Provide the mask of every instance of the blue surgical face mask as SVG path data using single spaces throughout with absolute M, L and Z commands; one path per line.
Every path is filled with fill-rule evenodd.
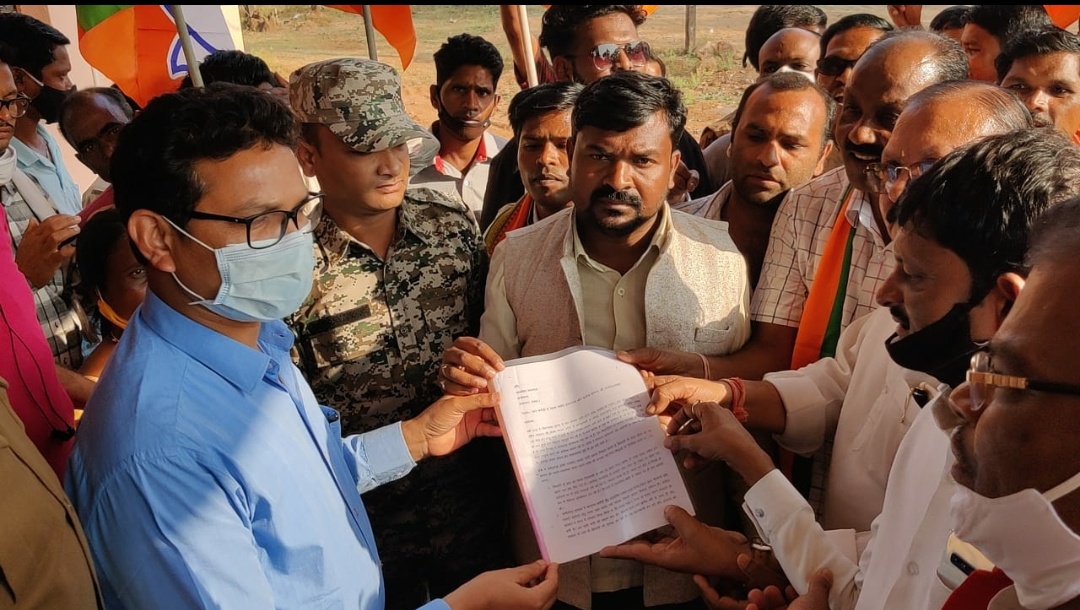
M 172 273 L 180 288 L 196 299 L 190 305 L 199 305 L 222 317 L 239 322 L 258 322 L 279 320 L 294 313 L 307 297 L 312 287 L 315 263 L 312 234 L 305 230 L 296 230 L 286 235 L 275 245 L 258 249 L 253 248 L 244 242 L 213 249 L 166 218 L 173 227 L 200 245 L 214 253 L 221 282 L 220 288 L 215 298 L 207 299 L 188 288 Z

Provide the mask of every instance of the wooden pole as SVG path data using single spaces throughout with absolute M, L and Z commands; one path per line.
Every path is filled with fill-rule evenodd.
M 169 5 L 169 9 L 175 23 L 179 39 L 184 53 L 192 83 L 196 87 L 204 87 L 203 81 L 186 22 L 182 9 L 180 5 Z
M 526 73 L 529 87 L 535 87 L 538 83 L 538 77 L 536 71 L 535 59 L 530 26 L 528 18 L 526 5 L 518 5 L 518 9 L 519 19 L 521 23 L 522 37 L 522 41 L 526 63 Z
M 369 57 L 372 60 L 378 61 L 378 55 L 376 47 L 375 32 L 372 22 L 371 9 L 370 5 L 362 5 L 362 10 Z
M 696 5 L 686 5 L 685 36 L 685 46 L 684 53 L 689 54 L 694 52 L 696 48 Z

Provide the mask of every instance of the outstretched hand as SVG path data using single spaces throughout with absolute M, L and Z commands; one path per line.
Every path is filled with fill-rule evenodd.
M 402 432 L 414 462 L 426 457 L 448 455 L 474 438 L 482 436 L 501 436 L 502 432 L 497 422 L 494 408 L 498 403 L 499 397 L 497 393 L 484 393 L 471 396 L 444 396 L 431 405 L 415 418 L 402 422 Z
M 699 377 L 704 377 L 704 369 L 702 361 L 697 354 L 657 348 L 645 347 L 622 351 L 618 351 L 616 355 L 619 360 L 630 363 L 643 370 L 659 375 L 689 375 Z
M 750 554 L 750 545 L 745 536 L 740 533 L 706 525 L 678 506 L 667 506 L 664 513 L 665 517 L 674 528 L 676 535 L 653 542 L 637 539 L 619 545 L 606 547 L 598 553 L 603 557 L 631 559 L 679 572 L 717 576 L 745 582 L 747 577 L 740 568 L 737 561 L 739 554 Z
M 538 561 L 514 568 L 485 572 L 477 576 L 446 596 L 444 600 L 452 610 L 491 610 L 495 609 L 522 610 L 547 610 L 554 605 L 558 588 L 558 575 L 557 564 Z
M 764 590 L 751 591 L 748 597 L 749 603 L 745 610 L 829 610 L 829 595 L 833 580 L 832 572 L 826 568 L 822 568 L 810 578 L 808 592 L 800 597 L 792 588 L 788 586 L 785 594 L 781 594 L 780 590 L 774 586 L 768 587 Z
M 475 394 L 489 390 L 489 383 L 497 373 L 506 367 L 502 359 L 490 346 L 476 337 L 458 337 L 452 345 L 444 350 L 438 374 L 440 387 L 445 393 L 462 396 Z
M 897 28 L 904 28 L 908 27 L 921 28 L 921 16 L 923 5 L 886 5 L 888 14 L 890 19 Z
M 772 459 L 760 446 L 753 437 L 729 410 L 714 402 L 701 402 L 682 407 L 673 414 L 667 428 L 668 435 L 663 444 L 674 453 L 687 452 L 683 459 L 684 468 L 693 468 L 710 461 L 723 461 L 742 476 L 748 485 L 752 486 L 775 468 Z

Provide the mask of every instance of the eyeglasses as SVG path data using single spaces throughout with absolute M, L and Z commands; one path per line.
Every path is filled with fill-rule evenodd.
M 818 74 L 826 76 L 835 77 L 840 75 L 846 70 L 855 64 L 857 60 L 849 60 L 834 56 L 819 59 L 816 64 Z
M 114 122 L 109 124 L 96 136 L 86 140 L 76 146 L 77 151 L 84 156 L 91 156 L 100 151 L 104 142 L 115 142 L 119 133 L 125 124 Z
M 321 218 L 324 194 L 320 193 L 309 193 L 307 197 L 290 211 L 277 210 L 265 212 L 242 218 L 195 211 L 190 212 L 189 216 L 193 219 L 218 221 L 244 224 L 246 228 L 246 237 L 248 245 L 253 249 L 262 249 L 272 247 L 281 241 L 288 231 L 288 225 L 290 221 L 300 230 L 312 232 Z
M 971 400 L 971 410 L 978 411 L 985 407 L 992 399 L 994 387 L 1000 387 L 1024 390 L 1032 390 L 1050 393 L 1080 396 L 1080 385 L 1034 379 L 997 373 L 992 372 L 991 353 L 985 350 L 976 353 L 972 358 L 967 378 Z
M 872 163 L 865 170 L 869 187 L 871 192 L 888 195 L 893 202 L 897 201 L 909 182 L 917 178 L 927 171 L 937 160 L 924 160 L 910 166 L 880 163 Z
M 6 108 L 10 117 L 13 118 L 19 118 L 25 115 L 28 109 L 31 99 L 23 94 L 18 94 L 15 98 L 4 100 L 0 100 L 0 107 Z
M 597 46 L 589 52 L 595 68 L 601 71 L 609 69 L 618 62 L 620 52 L 624 53 L 633 67 L 642 67 L 652 55 L 651 49 L 646 41 L 636 41 L 623 44 L 611 43 L 604 43 Z

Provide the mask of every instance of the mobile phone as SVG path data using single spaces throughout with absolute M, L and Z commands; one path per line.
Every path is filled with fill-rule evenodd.
M 976 569 L 988 570 L 993 568 L 993 564 L 986 559 L 976 548 L 958 539 L 955 534 L 951 534 L 937 571 L 939 580 L 951 589 L 955 589 Z

